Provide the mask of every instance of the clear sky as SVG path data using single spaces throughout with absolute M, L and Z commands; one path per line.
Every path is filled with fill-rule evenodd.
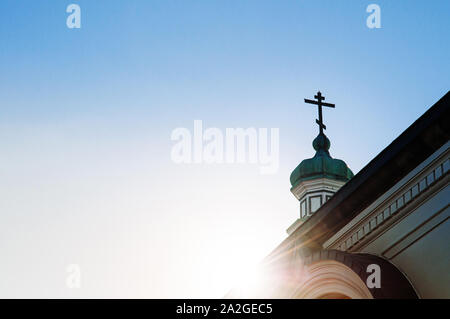
M 222 297 L 248 268 L 269 253 L 286 236 L 285 230 L 298 216 L 298 203 L 290 192 L 289 175 L 302 159 L 313 156 L 311 142 L 317 134 L 316 109 L 303 103 L 303 97 L 311 98 L 319 89 L 337 108 L 323 110 L 333 157 L 344 159 L 355 174 L 450 89 L 449 1 L 342 1 L 191 0 L 140 1 L 136 0 L 54 1 L 1 0 L 0 11 L 0 297 Z M 193 129 L 194 120 L 202 120 L 205 128 L 280 128 L 280 168 L 275 175 L 261 175 L 254 164 L 175 164 L 171 159 L 171 132 L 178 127 Z M 66 8 L 71 2 L 81 6 L 81 29 L 68 29 Z M 366 7 L 373 2 L 381 7 L 381 29 L 368 29 Z M 67 265 L 78 264 L 81 271 L 81 288 L 72 290 L 66 287 Z

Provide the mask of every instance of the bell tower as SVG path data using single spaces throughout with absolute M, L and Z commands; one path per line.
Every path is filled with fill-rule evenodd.
M 323 132 L 326 128 L 323 122 L 322 111 L 322 106 L 334 108 L 334 104 L 322 102 L 325 98 L 320 91 L 314 96 L 316 100 L 305 99 L 305 103 L 318 105 L 319 119 L 315 119 L 319 127 L 319 134 L 313 141 L 312 145 L 316 152 L 313 158 L 303 160 L 294 170 L 291 174 L 290 178 L 291 186 L 291 191 L 299 202 L 299 218 L 287 229 L 288 235 L 294 231 L 308 218 L 312 215 L 328 200 L 348 181 L 353 177 L 353 173 L 347 166 L 345 162 L 339 159 L 335 159 L 331 157 L 329 151 L 331 143 L 327 136 Z

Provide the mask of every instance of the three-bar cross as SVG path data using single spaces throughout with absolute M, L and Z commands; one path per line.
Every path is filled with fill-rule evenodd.
M 314 105 L 318 105 L 318 111 L 319 117 L 318 121 L 316 118 L 316 122 L 319 126 L 320 130 L 320 134 L 323 134 L 323 129 L 326 129 L 326 127 L 324 123 L 323 124 L 322 110 L 322 106 L 330 107 L 335 109 L 335 105 L 330 103 L 322 102 L 325 98 L 326 97 L 322 96 L 320 90 L 314 97 L 317 101 L 314 100 L 304 99 L 305 103 L 314 104 Z

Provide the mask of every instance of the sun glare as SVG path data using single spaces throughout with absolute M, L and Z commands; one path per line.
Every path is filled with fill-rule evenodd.
M 260 294 L 260 290 L 262 287 L 262 279 L 263 279 L 261 266 L 259 264 L 262 258 L 256 254 L 250 255 L 243 250 L 241 257 L 229 258 L 227 262 L 220 265 L 222 273 L 220 286 L 224 287 L 225 291 L 223 296 L 229 296 L 226 294 L 231 293 L 231 297 L 243 298 L 248 297 L 254 297 Z

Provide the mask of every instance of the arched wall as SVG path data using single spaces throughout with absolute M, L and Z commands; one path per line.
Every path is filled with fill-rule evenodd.
M 319 250 L 306 257 L 301 257 L 301 263 L 294 266 L 299 270 L 294 278 L 291 282 L 290 280 L 288 296 L 292 298 L 324 298 L 328 296 L 337 296 L 360 299 L 364 298 L 377 299 L 417 299 L 418 297 L 414 289 L 408 279 L 393 264 L 378 256 L 368 254 L 354 253 L 350 253 L 334 250 Z M 375 265 L 379 266 L 380 280 L 380 287 L 367 287 L 366 282 L 372 273 L 368 266 Z
M 294 291 L 291 297 L 301 299 L 341 298 L 360 299 L 374 299 L 366 285 L 356 273 L 349 267 L 339 262 L 332 260 L 323 260 L 312 264 L 304 268 L 303 279 Z

